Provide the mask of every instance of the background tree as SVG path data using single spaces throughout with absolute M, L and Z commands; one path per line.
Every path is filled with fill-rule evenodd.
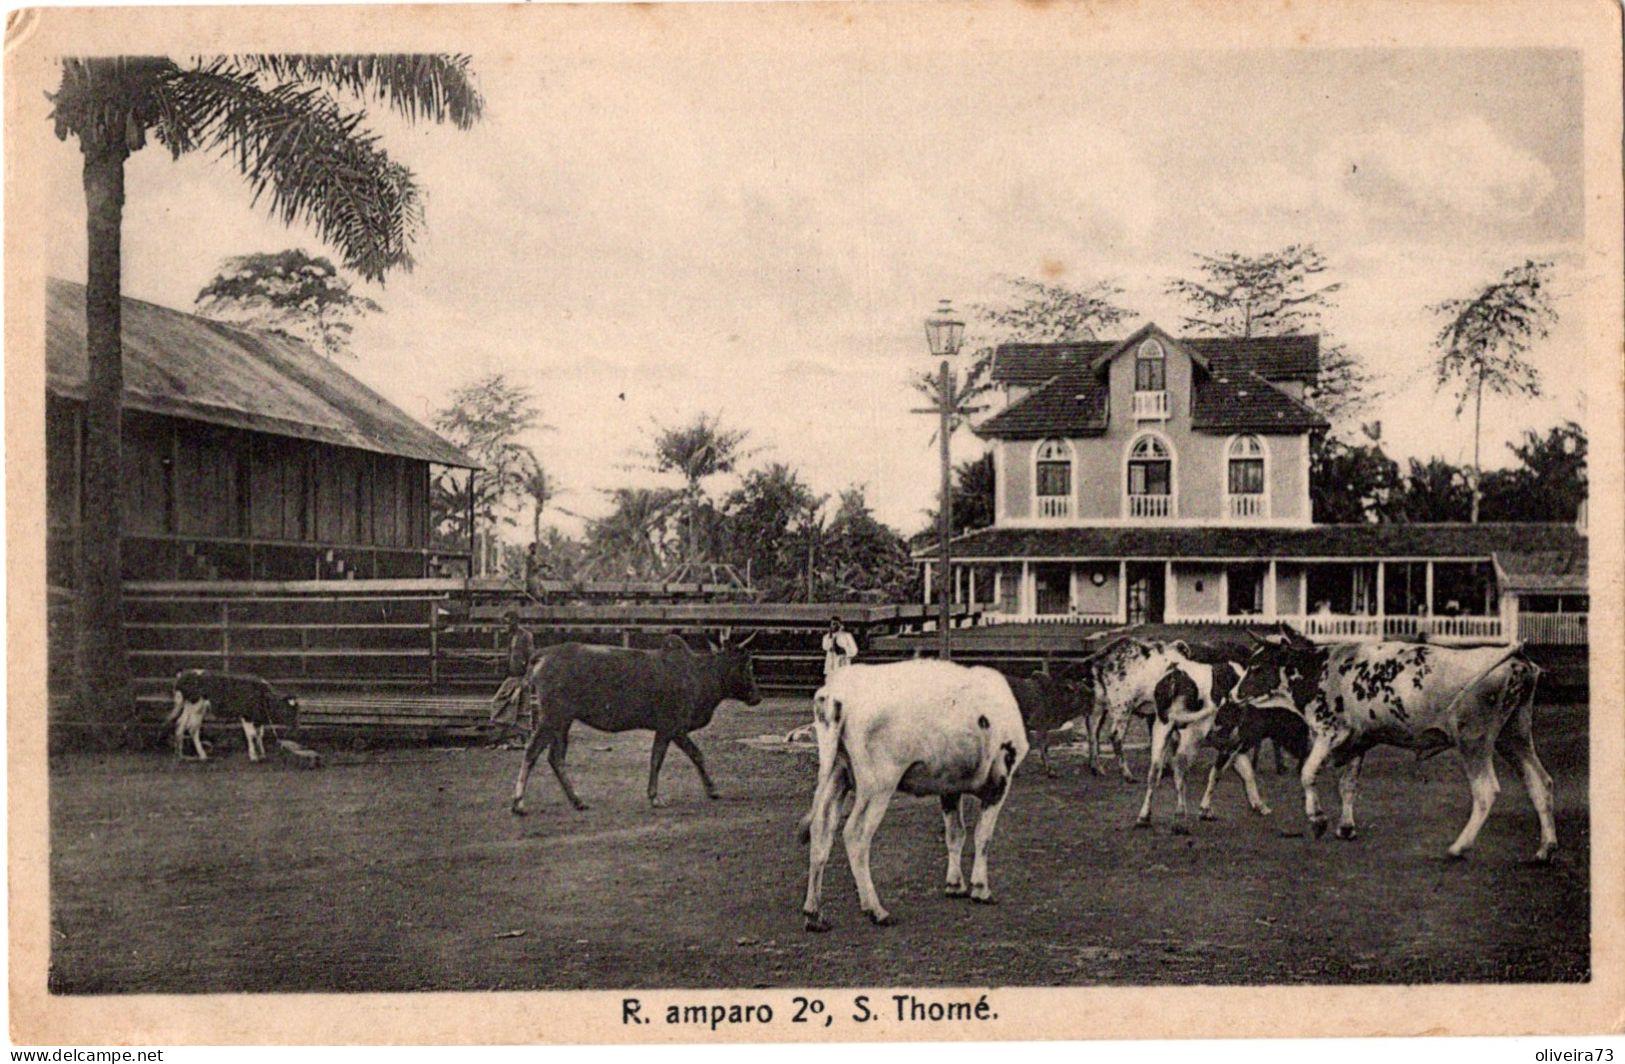
M 1327 437 L 1311 449 L 1311 490 L 1312 518 L 1315 523 L 1364 523 L 1395 520 L 1401 513 L 1404 484 L 1397 464 L 1384 453 L 1378 443 L 1358 444 Z
M 199 315 L 224 322 L 265 330 L 280 332 L 303 341 L 330 358 L 350 355 L 351 320 L 382 310 L 376 302 L 353 291 L 350 283 L 326 257 L 313 257 L 300 248 L 273 253 L 258 253 L 228 258 L 195 298 L 195 310 Z
M 1309 398 L 1317 410 L 1333 423 L 1351 417 L 1369 401 L 1372 379 L 1359 360 L 1324 332 L 1323 313 L 1335 305 L 1334 297 L 1342 284 L 1324 281 L 1328 268 L 1323 255 L 1311 244 L 1293 244 L 1281 249 L 1254 255 L 1231 252 L 1196 256 L 1196 277 L 1169 280 L 1165 291 L 1182 299 L 1188 308 L 1181 321 L 1182 329 L 1201 334 L 1237 338 L 1315 333 L 1321 336 L 1319 373 Z
M 1507 444 L 1521 464 L 1516 468 L 1485 473 L 1481 483 L 1482 495 L 1481 508 L 1483 519 L 1502 521 L 1574 521 L 1588 492 L 1587 473 L 1587 438 L 1581 426 L 1571 421 L 1548 430 L 1544 436 L 1527 430 L 1521 444 Z
M 919 574 L 902 536 L 873 516 L 862 486 L 855 486 L 841 492 L 839 507 L 831 520 L 825 540 L 825 565 L 831 576 L 833 599 L 851 601 L 905 602 L 918 599 L 920 590 Z
M 470 79 L 468 57 L 440 55 L 241 55 L 176 62 L 166 57 L 63 58 L 59 88 L 50 96 L 56 136 L 77 139 L 83 158 L 82 180 L 87 210 L 87 384 L 83 506 L 98 517 L 80 532 L 75 696 L 82 717 L 117 726 L 132 709 L 121 602 L 121 406 L 123 386 L 121 327 L 121 246 L 126 160 L 152 136 L 175 157 L 200 149 L 231 159 L 250 185 L 255 203 L 263 196 L 271 213 L 286 223 L 309 222 L 349 267 L 371 281 L 411 264 L 410 249 L 422 221 L 419 188 L 411 172 L 391 159 L 365 124 L 365 111 L 345 108 L 338 98 L 379 103 L 411 121 L 425 118 L 467 129 L 480 117 L 483 104 Z
M 973 305 L 972 310 L 979 333 L 995 341 L 1042 342 L 1061 342 L 1091 340 L 1114 329 L 1135 315 L 1115 302 L 1124 292 L 1114 281 L 1106 280 L 1078 286 L 1041 281 L 1021 276 L 1006 276 L 1001 279 L 1011 293 L 1003 301 Z
M 683 560 L 691 562 L 702 560 L 701 530 L 707 501 L 702 482 L 712 476 L 731 472 L 753 452 L 744 448 L 749 432 L 722 428 L 719 417 L 701 413 L 692 423 L 675 427 L 656 426 L 650 450 L 643 456 L 649 467 L 656 472 L 675 472 L 683 478 L 682 504 L 686 534 Z
M 501 524 L 517 525 L 512 513 L 529 499 L 530 478 L 541 466 L 533 450 L 519 439 L 523 434 L 543 427 L 530 390 L 510 382 L 502 373 L 488 375 L 454 391 L 448 403 L 433 415 L 434 428 L 484 467 L 474 474 L 474 527 L 494 532 Z M 465 472 L 441 468 L 433 479 L 431 494 L 432 523 L 443 546 L 465 544 L 469 534 Z
M 540 545 L 542 541 L 541 517 L 546 505 L 559 495 L 559 487 L 556 480 L 542 465 L 532 454 L 530 467 L 523 472 L 520 489 L 531 508 L 532 527 L 531 544 Z
M 1457 417 L 1462 414 L 1470 397 L 1474 406 L 1474 445 L 1471 481 L 1471 521 L 1479 520 L 1481 415 L 1484 394 L 1539 396 L 1540 374 L 1524 357 L 1535 340 L 1546 338 L 1557 317 L 1551 291 L 1551 263 L 1529 260 L 1504 272 L 1499 279 L 1468 298 L 1447 300 L 1428 308 L 1445 320 L 1434 342 L 1440 353 L 1434 365 L 1438 389 L 1453 385 L 1457 390 Z
M 613 506 L 609 515 L 589 521 L 586 532 L 586 558 L 584 569 L 591 576 L 623 578 L 654 578 L 664 570 L 672 554 L 671 521 L 681 495 L 672 489 L 622 488 L 611 491 Z
M 1401 494 L 1397 519 L 1412 522 L 1459 522 L 1467 520 L 1472 511 L 1472 493 L 1467 472 L 1439 457 L 1434 457 L 1425 462 L 1411 458 Z
M 817 540 L 809 537 L 809 518 L 816 523 L 816 513 L 828 497 L 815 494 L 787 464 L 774 462 L 763 469 L 753 470 L 746 474 L 741 485 L 726 497 L 722 505 L 727 517 L 729 557 L 737 564 L 748 564 L 752 584 L 767 602 L 808 601 L 808 547 L 816 552 Z

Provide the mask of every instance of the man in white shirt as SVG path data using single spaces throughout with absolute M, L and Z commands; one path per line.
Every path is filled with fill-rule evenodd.
M 825 652 L 824 673 L 826 681 L 839 669 L 845 667 L 858 652 L 857 644 L 851 633 L 845 630 L 839 617 L 835 616 L 830 619 L 828 630 L 822 638 L 822 648 Z

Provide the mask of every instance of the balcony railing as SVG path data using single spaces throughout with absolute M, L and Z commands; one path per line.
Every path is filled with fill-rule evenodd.
M 1038 517 L 1047 519 L 1071 517 L 1070 496 L 1057 496 L 1039 495 L 1038 500 Z
M 1521 612 L 1518 616 L 1518 639 L 1526 643 L 1548 645 L 1588 645 L 1588 613 L 1535 613 Z
M 1172 515 L 1172 495 L 1128 495 L 1129 517 L 1137 519 L 1168 518 Z
M 1262 494 L 1228 495 L 1227 509 L 1230 520 L 1250 520 L 1268 518 L 1268 496 Z
M 1260 615 L 1194 615 L 1181 613 L 1174 619 L 1181 623 L 1264 627 L 1280 621 L 1289 624 L 1309 638 L 1324 642 L 1360 641 L 1423 636 L 1440 642 L 1479 641 L 1502 641 L 1505 637 L 1501 616 L 1422 617 L 1401 615 L 1376 616 L 1322 613 L 1272 616 Z
M 1133 416 L 1138 420 L 1167 420 L 1170 415 L 1169 393 L 1165 390 L 1160 391 L 1138 391 L 1133 394 Z

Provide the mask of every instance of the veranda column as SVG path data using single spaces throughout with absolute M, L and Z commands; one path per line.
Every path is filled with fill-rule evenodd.
M 1280 616 L 1277 575 L 1277 564 L 1275 559 L 1271 558 L 1268 563 L 1266 577 L 1265 600 L 1263 607 L 1264 616 L 1270 620 L 1276 620 Z
M 1385 581 L 1386 561 L 1378 560 L 1377 565 L 1376 588 L 1376 612 L 1379 638 L 1385 637 L 1387 633 L 1386 624 L 1386 608 Z
M 1171 560 L 1165 560 L 1164 622 L 1173 624 L 1178 618 L 1176 586 L 1174 578 L 1173 564 Z
M 1121 560 L 1119 564 L 1119 595 L 1118 624 L 1128 624 L 1128 593 L 1126 560 Z
M 1032 576 L 1030 562 L 1022 560 L 1021 579 L 1018 591 L 1018 613 L 1025 618 L 1033 616 L 1035 612 L 1034 600 L 1035 592 L 1032 583 Z

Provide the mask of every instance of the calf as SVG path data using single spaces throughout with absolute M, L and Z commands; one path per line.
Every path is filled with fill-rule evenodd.
M 1039 744 L 1041 760 L 1046 776 L 1054 778 L 1055 774 L 1047 759 L 1047 750 L 1052 734 L 1075 720 L 1082 719 L 1085 735 L 1089 737 L 1092 763 L 1095 759 L 1094 736 L 1089 726 L 1089 711 L 1076 684 L 1057 679 L 1045 672 L 1040 671 L 1010 681 L 1011 689 L 1017 700 L 1030 742 Z
M 564 767 L 570 727 L 578 720 L 597 730 L 614 733 L 645 728 L 654 732 L 646 797 L 654 808 L 665 805 L 657 793 L 659 774 L 668 745 L 675 745 L 692 760 L 709 798 L 720 797 L 701 753 L 688 734 L 708 726 L 720 702 L 729 697 L 754 706 L 762 701 L 749 656 L 743 649 L 749 638 L 734 648 L 724 644 L 708 653 L 692 651 L 682 639 L 672 634 L 660 650 L 647 651 L 567 643 L 547 648 L 532 666 L 527 681 L 535 692 L 538 722 L 528 742 L 511 801 L 511 812 L 524 816 L 524 798 L 530 772 L 543 750 L 567 798 L 578 811 L 588 808 L 573 789 Z
M 1308 728 L 1303 719 L 1293 711 L 1274 705 L 1245 705 L 1231 700 L 1224 701 L 1215 715 L 1213 725 L 1203 742 L 1219 751 L 1214 763 L 1210 768 L 1207 785 L 1200 807 L 1201 819 L 1212 819 L 1211 802 L 1217 779 L 1227 766 L 1243 758 L 1260 765 L 1259 753 L 1262 743 L 1267 739 L 1272 743 L 1279 772 L 1283 750 L 1301 763 L 1308 753 L 1310 745 Z M 1260 798 L 1253 808 L 1263 816 L 1272 812 Z
M 1100 732 L 1105 729 L 1125 782 L 1134 782 L 1134 777 L 1124 755 L 1123 740 L 1131 719 L 1137 716 L 1150 722 L 1154 714 L 1156 686 L 1170 667 L 1190 660 L 1190 647 L 1182 641 L 1145 641 L 1125 636 L 1113 640 L 1075 666 L 1084 710 L 1092 716 L 1090 770 L 1096 774 L 1100 772 L 1096 756 Z
M 256 762 L 264 758 L 263 734 L 266 728 L 297 727 L 298 699 L 281 693 L 260 677 L 243 675 L 235 676 L 213 671 L 195 669 L 178 672 L 174 684 L 172 709 L 164 725 L 175 724 L 174 740 L 177 756 L 185 757 L 185 745 L 189 738 L 199 761 L 207 758 L 200 737 L 202 724 L 210 712 L 226 718 L 237 717 L 243 729 L 250 760 Z
M 1532 706 L 1540 671 L 1516 645 L 1467 648 L 1392 642 L 1319 646 L 1283 626 L 1279 639 L 1259 639 L 1247 674 L 1236 689 L 1236 700 L 1255 706 L 1273 705 L 1296 712 L 1305 722 L 1311 740 L 1300 773 L 1309 825 L 1318 838 L 1328 827 L 1315 791 L 1316 775 L 1328 756 L 1338 768 L 1343 811 L 1336 834 L 1349 840 L 1357 837 L 1353 809 L 1359 771 L 1365 755 L 1375 745 L 1395 745 L 1414 750 L 1423 758 L 1453 748 L 1461 757 L 1473 800 L 1471 816 L 1447 852 L 1457 858 L 1473 845 L 1499 790 L 1492 755 L 1497 751 L 1518 766 L 1541 825 L 1536 861 L 1548 861 L 1557 845 L 1552 805 L 1552 780 L 1537 756 L 1532 735 Z
M 1189 833 L 1186 825 L 1185 774 L 1214 725 L 1217 716 L 1244 672 L 1231 662 L 1204 663 L 1189 661 L 1171 666 L 1155 687 L 1155 717 L 1152 724 L 1151 759 L 1147 774 L 1146 794 L 1136 821 L 1136 827 L 1150 826 L 1153 797 L 1166 765 L 1172 764 L 1179 820 L 1174 827 L 1175 833 Z M 1270 813 L 1259 792 L 1248 751 L 1237 751 L 1225 761 L 1242 779 L 1251 808 L 1262 815 Z M 1201 807 L 1202 816 L 1209 819 L 1212 796 L 1219 768 L 1217 763 L 1211 771 Z
M 895 792 L 940 797 L 947 851 L 946 895 L 992 904 L 986 851 L 1015 772 L 1028 751 L 1026 730 L 1017 701 L 1004 677 L 992 669 L 921 659 L 882 665 L 851 665 L 834 674 L 813 698 L 820 772 L 811 808 L 801 827 L 801 841 L 811 843 L 807 892 L 803 908 L 806 930 L 823 933 L 831 926 L 821 916 L 822 877 L 847 797 L 853 798 L 842 835 L 863 912 L 878 926 L 894 922 L 880 902 L 870 875 L 870 844 Z M 961 868 L 965 833 L 963 799 L 968 795 L 983 805 L 975 827 L 973 864 L 968 888 Z

